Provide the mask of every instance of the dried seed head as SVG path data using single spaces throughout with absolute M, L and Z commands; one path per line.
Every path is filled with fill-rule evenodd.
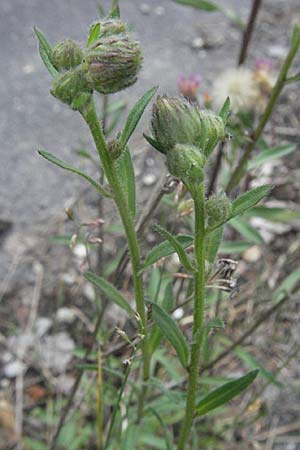
M 64 40 L 56 45 L 53 49 L 52 56 L 51 60 L 53 64 L 58 71 L 62 71 L 71 69 L 77 67 L 82 61 L 83 57 L 83 53 L 81 48 L 74 41 L 70 40 Z

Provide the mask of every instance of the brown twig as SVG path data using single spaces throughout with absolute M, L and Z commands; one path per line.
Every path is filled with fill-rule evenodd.
M 243 64 L 244 63 L 246 59 L 249 46 L 252 36 L 257 16 L 260 8 L 262 4 L 262 0 L 253 0 L 251 11 L 248 20 L 246 28 L 243 34 L 243 38 L 239 56 L 238 63 L 239 66 Z

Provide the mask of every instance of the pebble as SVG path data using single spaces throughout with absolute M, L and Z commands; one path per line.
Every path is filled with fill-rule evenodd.
M 285 47 L 280 45 L 276 45 L 269 47 L 269 51 L 268 54 L 270 57 L 279 58 L 283 58 L 287 55 L 288 51 L 289 50 Z
M 162 6 L 158 6 L 154 9 L 154 13 L 159 16 L 163 16 L 165 13 L 165 8 Z
M 193 39 L 191 43 L 191 48 L 197 50 L 202 49 L 204 46 L 204 41 L 201 37 L 197 37 Z
M 150 5 L 146 3 L 142 3 L 139 8 L 141 13 L 145 15 L 146 15 L 150 14 L 151 10 Z
M 76 318 L 76 315 L 73 309 L 66 307 L 62 307 L 58 309 L 56 313 L 56 317 L 57 321 L 61 323 L 65 323 L 69 324 L 73 323 Z
M 250 263 L 255 262 L 256 262 L 261 258 L 262 254 L 262 250 L 260 246 L 256 245 L 256 246 L 251 247 L 243 252 L 243 259 Z
M 4 376 L 8 378 L 14 378 L 21 374 L 23 371 L 25 367 L 25 366 L 22 362 L 15 360 L 6 365 L 3 370 Z
M 44 317 L 40 317 L 36 319 L 34 326 L 34 330 L 37 337 L 41 337 L 45 335 L 48 332 L 52 325 L 52 321 L 50 318 Z
M 39 348 L 39 357 L 42 364 L 45 368 L 52 370 L 57 373 L 64 373 L 73 356 L 73 351 L 75 347 L 75 343 L 68 334 L 64 332 L 61 332 L 54 335 L 47 336 L 44 341 Z
M 150 174 L 146 174 L 143 178 L 143 182 L 144 186 L 149 186 L 153 185 L 156 181 L 157 180 L 156 176 L 152 173 L 148 173 Z

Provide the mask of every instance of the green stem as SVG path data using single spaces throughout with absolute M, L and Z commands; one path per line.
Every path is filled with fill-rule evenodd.
M 191 428 L 194 415 L 196 395 L 197 382 L 199 374 L 199 367 L 200 353 L 203 334 L 204 305 L 205 291 L 205 203 L 204 184 L 202 183 L 198 189 L 191 193 L 194 201 L 195 226 L 194 247 L 194 252 L 197 269 L 194 274 L 194 283 L 195 287 L 194 298 L 194 312 L 191 351 L 191 358 L 189 370 L 188 386 L 185 417 L 180 434 L 178 446 L 178 450 L 184 450 L 188 439 Z
M 296 42 L 291 48 L 284 62 L 279 74 L 275 85 L 273 89 L 268 103 L 264 112 L 261 117 L 257 127 L 253 133 L 252 139 L 247 146 L 242 157 L 231 176 L 225 190 L 228 195 L 238 184 L 244 175 L 247 164 L 258 140 L 270 118 L 279 96 L 287 80 L 288 72 L 299 48 L 299 42 Z
M 114 199 L 122 221 L 127 239 L 131 258 L 132 272 L 137 312 L 140 317 L 139 332 L 145 336 L 142 343 L 143 363 L 143 378 L 145 382 L 149 379 L 150 369 L 150 355 L 147 334 L 147 320 L 145 310 L 144 292 L 142 276 L 140 273 L 140 256 L 138 242 L 131 213 L 128 210 L 126 199 L 122 189 L 110 157 L 103 133 L 95 109 L 93 101 L 91 101 L 87 107 L 82 111 L 82 115 L 88 125 L 94 140 L 102 165 L 106 178 L 113 192 Z M 145 385 L 142 390 L 140 403 L 143 403 L 143 399 L 145 394 Z M 141 408 L 139 408 L 141 414 Z

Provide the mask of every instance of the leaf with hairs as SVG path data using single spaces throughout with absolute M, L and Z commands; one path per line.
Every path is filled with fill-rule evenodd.
M 144 94 L 137 102 L 133 107 L 129 113 L 126 122 L 122 131 L 120 139 L 121 147 L 125 148 L 137 125 L 141 117 L 147 106 L 156 92 L 159 87 L 153 87 Z
M 95 286 L 102 292 L 104 293 L 107 298 L 115 303 L 130 314 L 130 315 L 134 315 L 134 311 L 128 302 L 123 296 L 116 288 L 116 287 L 107 281 L 103 278 L 97 275 L 90 271 L 84 272 L 84 277 Z
M 243 194 L 233 201 L 232 206 L 232 212 L 229 220 L 232 218 L 242 214 L 253 207 L 269 194 L 272 188 L 272 185 L 264 185 L 259 187 L 251 189 L 251 190 Z
M 208 394 L 197 404 L 196 409 L 196 416 L 200 416 L 204 415 L 213 410 L 227 403 L 233 398 L 238 395 L 248 387 L 254 380 L 258 374 L 259 370 L 253 370 L 242 377 L 230 382 L 226 383 Z
M 91 25 L 87 42 L 86 46 L 87 48 L 91 46 L 94 42 L 98 40 L 100 31 L 100 23 L 98 22 L 96 23 Z
M 152 306 L 152 313 L 154 321 L 159 327 L 164 336 L 166 337 L 174 348 L 183 367 L 187 368 L 189 353 L 187 343 L 183 334 L 178 326 L 175 322 L 166 311 L 157 304 L 153 303 Z
M 128 207 L 134 219 L 136 212 L 136 192 L 135 175 L 133 163 L 131 155 L 128 146 L 116 162 L 116 166 L 118 178 L 123 188 L 126 195 Z
M 56 77 L 58 75 L 58 71 L 56 69 L 53 65 L 51 60 L 52 56 L 52 47 L 51 47 L 43 33 L 36 27 L 33 28 L 35 34 L 37 37 L 39 44 L 39 51 L 41 58 L 52 77 Z
M 108 192 L 104 190 L 100 184 L 99 184 L 92 178 L 83 172 L 73 167 L 64 161 L 60 159 L 48 152 L 42 150 L 38 150 L 38 153 L 43 157 L 54 164 L 66 170 L 74 173 L 82 177 L 88 181 L 99 193 L 105 197 L 110 198 L 111 198 L 111 196 Z
M 155 225 L 155 230 L 160 233 L 163 237 L 167 239 L 172 246 L 176 252 L 183 267 L 189 272 L 193 272 L 195 270 L 194 269 L 186 252 L 184 248 L 178 239 L 162 227 L 158 225 Z

